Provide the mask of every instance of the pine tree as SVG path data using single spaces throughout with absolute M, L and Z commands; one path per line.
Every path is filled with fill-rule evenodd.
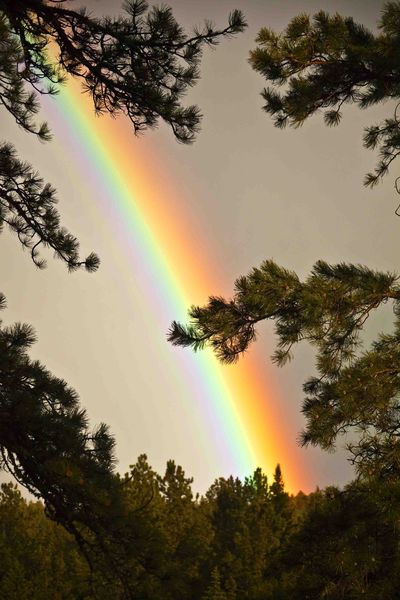
M 289 503 L 289 496 L 287 492 L 285 492 L 284 482 L 280 465 L 277 463 L 274 474 L 274 480 L 270 487 L 271 496 L 271 500 L 275 510 L 278 514 L 284 516 L 287 511 Z
M 211 544 L 209 573 L 217 567 L 220 576 L 221 586 L 229 600 L 243 599 L 252 600 L 262 600 L 272 597 L 270 594 L 272 589 L 270 574 L 273 567 L 283 531 L 282 520 L 274 509 L 271 493 L 265 474 L 258 467 L 252 476 L 246 478 L 244 483 L 232 477 L 226 479 L 220 478 L 211 487 L 207 493 L 207 500 L 211 509 L 210 516 L 214 534 Z
M 274 320 L 278 343 L 272 360 L 282 366 L 292 357 L 292 349 L 297 343 L 306 340 L 316 349 L 316 361 L 317 375 L 310 378 L 304 385 L 305 398 L 302 408 L 307 424 L 301 438 L 303 444 L 318 445 L 325 449 L 333 449 L 339 436 L 352 430 L 352 440 L 348 445 L 351 460 L 361 475 L 367 477 L 399 478 L 400 472 L 400 409 L 398 400 L 400 389 L 400 288 L 398 276 L 392 273 L 377 272 L 365 267 L 348 264 L 330 265 L 322 261 L 317 262 L 307 280 L 302 283 L 295 273 L 282 268 L 272 261 L 265 261 L 260 267 L 236 281 L 234 299 L 226 300 L 220 297 L 211 297 L 206 307 L 191 307 L 189 326 L 173 323 L 169 338 L 174 344 L 193 347 L 196 351 L 209 344 L 223 362 L 234 362 L 255 339 L 257 322 L 267 319 Z M 380 335 L 369 348 L 364 346 L 362 334 L 365 321 L 374 310 L 386 303 L 392 303 L 395 317 L 394 331 L 390 334 Z
M 87 414 L 80 406 L 77 394 L 64 381 L 53 376 L 37 361 L 30 361 L 27 351 L 35 340 L 34 332 L 29 325 L 17 324 L 10 327 L 0 327 L 0 376 L 1 384 L 0 413 L 0 442 L 2 466 L 8 470 L 34 495 L 41 495 L 48 504 L 48 510 L 56 515 L 57 520 L 78 518 L 86 510 L 84 498 L 99 492 L 101 482 L 105 479 L 104 493 L 109 486 L 109 476 L 112 472 L 114 462 L 113 453 L 114 441 L 103 423 L 93 432 L 89 432 Z M 57 497 L 57 488 L 64 491 Z M 91 491 L 91 484 L 96 488 Z M 4 307 L 4 296 L 1 301 Z
M 227 596 L 223 589 L 222 590 L 220 576 L 218 568 L 217 567 L 212 570 L 210 584 L 202 598 L 202 600 L 227 600 Z
M 46 517 L 42 503 L 25 500 L 15 485 L 9 484 L 1 484 L 0 492 L 0 597 L 9 600 L 42 600 L 49 598 L 60 600 L 95 600 L 90 591 L 90 580 L 88 566 L 78 551 L 74 538 L 61 527 Z
M 121 484 L 114 473 L 113 439 L 106 425 L 101 424 L 91 432 L 89 428 L 87 414 L 80 404 L 77 394 L 62 380 L 52 375 L 37 361 L 30 360 L 27 351 L 36 339 L 30 326 L 17 324 L 10 327 L 0 326 L 0 377 L 1 385 L 0 408 L 0 445 L 1 467 L 9 472 L 31 493 L 44 501 L 47 515 L 73 535 L 92 568 L 99 570 L 124 586 L 124 574 L 119 565 L 120 555 L 125 556 L 129 550 L 130 538 L 124 533 L 131 524 Z M 4 298 L 0 298 L 0 303 L 4 305 Z
M 162 528 L 164 544 L 164 558 L 161 564 L 162 572 L 161 579 L 168 582 L 159 600 L 180 598 L 190 600 L 194 597 L 193 590 L 197 590 L 200 586 L 200 575 L 201 567 L 208 554 L 211 534 L 211 528 L 193 495 L 191 487 L 193 479 L 186 477 L 183 469 L 170 459 L 167 464 L 164 476 L 158 480 L 159 491 L 163 502 L 163 524 Z
M 350 17 L 343 17 L 338 14 L 330 15 L 323 11 L 318 12 L 312 19 L 306 14 L 301 14 L 294 18 L 282 33 L 277 33 L 266 27 L 262 28 L 256 40 L 258 47 L 250 53 L 250 64 L 272 84 L 261 93 L 265 101 L 264 110 L 273 117 L 277 127 L 291 126 L 298 127 L 310 116 L 322 110 L 325 123 L 329 126 L 337 125 L 342 119 L 342 109 L 345 104 L 355 104 L 364 109 L 387 100 L 400 101 L 400 65 L 398 49 L 400 38 L 400 2 L 396 0 L 385 4 L 378 26 L 380 31 L 376 35 Z M 379 148 L 380 159 L 374 172 L 366 175 L 365 184 L 373 186 L 386 174 L 391 163 L 400 153 L 400 123 L 397 105 L 384 122 L 367 128 L 364 135 L 364 145 L 368 148 Z M 283 86 L 283 93 L 277 90 Z
M 366 486 L 358 482 L 354 482 L 342 490 L 332 486 L 308 496 L 306 510 L 298 530 L 292 536 L 284 549 L 282 577 L 283 596 L 295 600 L 302 600 L 306 598 L 326 598 L 330 600 L 341 598 L 367 599 L 384 598 L 388 600 L 394 600 L 398 597 L 399 581 L 399 535 L 397 522 L 399 506 L 398 501 L 398 483 L 386 486 L 386 491 L 391 497 L 391 504 L 381 497 L 382 488 Z

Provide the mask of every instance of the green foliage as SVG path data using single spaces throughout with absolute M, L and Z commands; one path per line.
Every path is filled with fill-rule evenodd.
M 46 598 L 57 600 L 91 600 L 89 572 L 86 561 L 80 556 L 74 539 L 61 527 L 57 525 L 46 517 L 41 503 L 26 502 L 14 485 L 2 483 L 0 494 L 0 597 L 9 600 L 42 600 Z
M 275 500 L 274 493 L 261 469 L 257 469 L 251 477 L 246 478 L 245 483 L 233 478 L 217 480 L 207 493 L 207 499 L 210 504 L 214 534 L 209 571 L 218 568 L 221 586 L 228 600 L 239 598 L 255 600 L 264 600 L 271 597 L 276 584 L 275 579 L 275 569 L 281 545 L 286 538 L 290 520 L 289 512 L 282 518 Z
M 202 598 L 202 600 L 227 600 L 227 596 L 221 586 L 221 582 L 219 573 L 218 568 L 214 568 L 211 574 L 211 579 L 210 584 Z
M 271 487 L 260 468 L 243 482 L 233 478 L 217 480 L 203 498 L 194 498 L 182 469 L 170 461 L 163 477 L 152 470 L 143 454 L 125 477 L 124 488 L 130 500 L 130 510 L 135 515 L 131 555 L 120 555 L 118 546 L 114 545 L 114 557 L 119 556 L 118 568 L 126 575 L 126 587 L 122 589 L 117 576 L 100 569 L 90 572 L 73 537 L 47 517 L 40 502 L 26 502 L 12 484 L 2 485 L 0 495 L 0 596 L 12 600 L 52 598 L 59 600 L 100 600 L 134 598 L 145 600 L 290 600 L 350 598 L 354 600 L 382 598 L 396 600 L 398 596 L 400 558 L 398 536 L 400 488 L 398 482 L 383 486 L 377 480 L 368 484 L 352 483 L 343 490 L 332 487 L 306 495 L 301 493 L 294 497 L 285 494 L 283 480 L 278 466 Z M 284 510 L 274 501 L 284 494 L 285 498 Z
M 343 490 L 332 487 L 308 496 L 308 506 L 301 525 L 294 534 L 289 545 L 285 549 L 284 563 L 287 569 L 286 583 L 288 597 L 298 600 L 305 598 L 325 598 L 332 600 L 343 598 L 357 599 L 362 598 L 373 599 L 378 597 L 393 600 L 397 597 L 399 584 L 398 567 L 399 558 L 398 547 L 398 503 L 389 513 L 387 500 L 382 493 L 382 486 L 375 484 L 368 486 L 352 483 Z M 398 496 L 398 482 L 386 486 L 386 493 L 390 490 L 393 502 Z
M 329 127 L 341 122 L 342 108 L 345 104 L 355 104 L 364 109 L 389 99 L 399 100 L 400 63 L 398 56 L 398 48 L 400 37 L 400 2 L 392 1 L 385 4 L 379 26 L 380 32 L 375 35 L 350 17 L 343 17 L 338 14 L 330 15 L 323 11 L 318 12 L 312 19 L 304 13 L 294 18 L 280 35 L 265 27 L 261 29 L 256 40 L 258 47 L 250 53 L 250 65 L 273 84 L 261 93 L 266 103 L 263 109 L 273 117 L 277 127 L 283 127 L 288 124 L 298 128 L 308 118 L 320 110 L 324 111 L 324 121 Z M 382 123 L 366 128 L 363 144 L 368 148 L 379 147 L 380 159 L 374 172 L 367 174 L 364 184 L 374 186 L 386 173 L 391 163 L 400 154 L 400 126 L 396 107 L 392 116 Z M 283 92 L 277 91 L 282 86 Z
M 296 274 L 280 267 L 272 261 L 265 261 L 260 268 L 253 269 L 249 276 L 237 279 L 235 298 L 228 300 L 211 298 L 206 307 L 193 307 L 190 312 L 191 322 L 187 328 L 174 322 L 168 338 L 175 344 L 197 348 L 208 343 L 223 362 L 234 362 L 256 337 L 256 324 L 263 319 L 274 319 L 278 341 L 273 360 L 280 366 L 291 358 L 292 347 L 305 339 L 316 349 L 316 364 L 318 375 L 309 379 L 304 386 L 306 396 L 302 409 L 308 424 L 302 435 L 303 444 L 319 445 L 327 450 L 333 448 L 339 435 L 352 430 L 354 441 L 348 444 L 352 460 L 363 477 L 383 476 L 397 478 L 400 474 L 400 416 L 398 400 L 400 389 L 399 367 L 400 361 L 399 347 L 400 335 L 399 307 L 400 289 L 397 275 L 390 273 L 376 272 L 366 267 L 346 264 L 330 265 L 322 261 L 317 262 L 307 280 L 302 283 Z M 395 326 L 392 334 L 380 335 L 370 348 L 364 348 L 361 334 L 366 320 L 373 311 L 387 302 L 392 302 L 395 318 Z

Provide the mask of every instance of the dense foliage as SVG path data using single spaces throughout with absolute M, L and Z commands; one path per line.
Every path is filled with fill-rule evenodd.
M 191 483 L 180 467 L 169 461 L 163 477 L 152 470 L 143 455 L 124 478 L 131 505 L 146 525 L 142 536 L 134 540 L 136 558 L 125 565 L 132 597 L 147 600 L 295 600 L 377 599 L 395 600 L 400 583 L 398 532 L 400 487 L 396 484 L 384 490 L 378 485 L 351 484 L 343 490 L 332 487 L 306 495 L 301 493 L 291 497 L 285 492 L 279 467 L 271 485 L 259 468 L 245 482 L 232 478 L 216 480 L 204 497 L 192 496 Z M 51 597 L 58 600 L 126 598 L 118 582 L 101 570 L 89 571 L 73 537 L 47 518 L 40 502 L 26 502 L 12 484 L 2 486 L 0 496 L 0 597 L 12 600 L 40 600 Z M 392 496 L 392 510 L 382 511 L 382 503 L 388 504 L 384 494 Z
M 126 529 L 130 522 L 120 480 L 114 474 L 113 439 L 103 423 L 93 430 L 89 430 L 87 414 L 80 404 L 77 394 L 62 380 L 52 375 L 37 361 L 32 361 L 26 352 L 36 338 L 30 326 L 17 324 L 10 327 L 0 327 L 0 467 L 8 471 L 35 496 L 43 499 L 47 514 L 73 535 L 92 568 L 109 569 L 124 582 L 124 574 L 119 565 L 120 554 L 125 552 L 128 543 Z M 128 536 L 130 542 L 134 532 L 132 526 Z M 117 540 L 118 552 L 112 548 Z M 0 304 L 4 306 L 4 297 L 0 297 Z

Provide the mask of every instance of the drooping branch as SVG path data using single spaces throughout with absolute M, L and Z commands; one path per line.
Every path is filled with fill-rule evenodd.
M 186 92 L 199 78 L 198 68 L 204 46 L 217 44 L 221 38 L 233 35 L 245 29 L 245 22 L 240 11 L 235 11 L 230 15 L 228 25 L 222 29 L 216 29 L 208 22 L 202 30 L 196 30 L 192 36 L 187 36 L 174 18 L 171 9 L 167 7 L 148 9 L 148 4 L 142 0 L 132 0 L 126 4 L 127 16 L 116 19 L 90 17 L 85 10 L 78 12 L 66 8 L 58 3 L 35 0 L 24 2 L 3 0 L 0 4 L 7 16 L 11 31 L 18 40 L 21 47 L 25 68 L 22 78 L 30 83 L 46 79 L 58 82 L 61 69 L 81 79 L 85 90 L 91 95 L 95 109 L 98 113 L 107 112 L 114 114 L 122 113 L 128 116 L 137 132 L 155 125 L 160 117 L 170 125 L 177 139 L 182 142 L 192 142 L 199 127 L 200 113 L 196 106 L 183 107 L 180 102 Z M 51 41 L 58 47 L 59 66 L 55 66 L 48 57 L 47 50 Z
M 1 144 L 0 149 L 0 223 L 6 223 L 17 235 L 22 245 L 29 249 L 34 263 L 40 268 L 45 267 L 45 262 L 39 255 L 40 246 L 51 248 L 56 256 L 66 263 L 71 272 L 83 266 L 90 272 L 98 269 L 99 261 L 98 256 L 92 253 L 83 261 L 79 259 L 79 242 L 67 230 L 60 225 L 60 219 L 56 206 L 57 201 L 55 189 L 49 184 L 45 184 L 38 174 L 34 172 L 31 166 L 19 160 L 13 147 L 9 144 Z
M 265 102 L 264 110 L 273 117 L 276 126 L 281 127 L 288 125 L 299 127 L 306 119 L 320 111 L 324 111 L 324 121 L 329 126 L 340 124 L 344 104 L 355 104 L 363 109 L 386 100 L 399 100 L 400 65 L 398 59 L 398 41 L 400 37 L 400 2 L 386 2 L 379 25 L 380 32 L 376 35 L 349 17 L 343 17 L 338 14 L 330 15 L 321 10 L 311 18 L 305 13 L 295 17 L 281 34 L 262 27 L 256 40 L 258 46 L 250 55 L 250 62 L 253 68 L 264 76 L 272 85 L 261 92 Z M 379 161 L 374 173 L 368 173 L 364 181 L 365 185 L 374 186 L 386 174 L 391 163 L 400 154 L 400 134 L 399 123 L 396 113 L 393 118 L 388 119 L 382 124 L 366 128 L 363 144 L 368 148 L 379 147 Z
M 200 112 L 197 106 L 182 106 L 182 98 L 199 77 L 199 65 L 204 47 L 216 45 L 221 38 L 231 36 L 243 30 L 246 24 L 240 11 L 232 11 L 227 26 L 219 30 L 206 21 L 203 28 L 188 36 L 174 18 L 171 9 L 165 6 L 150 9 L 144 0 L 132 0 L 126 3 L 126 16 L 115 19 L 93 17 L 84 10 L 73 11 L 58 0 L 0 0 L 0 105 L 12 115 L 19 126 L 44 141 L 51 139 L 47 123 L 37 123 L 40 95 L 57 93 L 67 74 L 80 78 L 84 91 L 90 94 L 96 113 L 124 114 L 129 118 L 136 133 L 157 125 L 160 118 L 170 125 L 177 140 L 186 143 L 192 142 L 200 124 Z M 77 240 L 62 227 L 55 206 L 55 189 L 43 182 L 30 166 L 18 160 L 12 146 L 4 144 L 0 146 L 0 226 L 6 222 L 17 234 L 22 245 L 29 248 L 34 263 L 41 268 L 46 263 L 38 254 L 40 246 L 47 246 L 73 270 L 83 266 L 91 272 L 97 268 L 100 260 L 92 252 L 85 261 L 79 260 Z

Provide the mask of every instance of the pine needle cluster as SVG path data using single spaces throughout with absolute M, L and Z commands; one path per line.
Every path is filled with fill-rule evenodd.
M 262 91 L 265 111 L 272 116 L 277 127 L 293 126 L 298 127 L 313 114 L 323 110 L 324 122 L 329 126 L 338 125 L 342 118 L 342 110 L 345 104 L 354 104 L 363 109 L 387 100 L 400 101 L 400 65 L 398 51 L 400 36 L 400 2 L 392 1 L 385 4 L 378 27 L 380 33 L 374 34 L 352 18 L 320 11 L 311 18 L 305 14 L 296 15 L 281 34 L 267 28 L 262 28 L 256 40 L 258 47 L 250 53 L 250 64 L 273 85 Z M 364 135 L 364 145 L 368 148 L 379 148 L 379 161 L 374 171 L 366 175 L 364 184 L 372 187 L 380 181 L 400 152 L 400 131 L 397 107 L 391 116 L 382 123 L 367 128 Z

